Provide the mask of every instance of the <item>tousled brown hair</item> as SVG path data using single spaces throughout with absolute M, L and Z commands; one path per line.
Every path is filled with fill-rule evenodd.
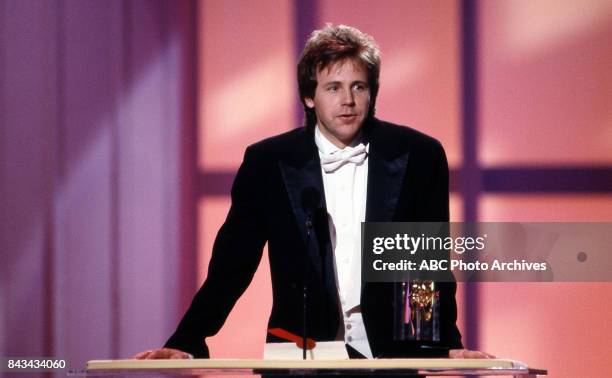
M 349 59 L 361 65 L 366 69 L 370 91 L 370 108 L 368 114 L 368 118 L 374 115 L 376 99 L 379 87 L 380 64 L 380 50 L 372 37 L 351 26 L 326 24 L 323 29 L 313 31 L 306 43 L 301 55 L 297 68 L 297 76 L 300 99 L 304 107 L 305 117 L 305 126 L 310 127 L 316 125 L 316 115 L 314 111 L 306 106 L 305 99 L 314 97 L 317 84 L 316 73 L 336 63 Z

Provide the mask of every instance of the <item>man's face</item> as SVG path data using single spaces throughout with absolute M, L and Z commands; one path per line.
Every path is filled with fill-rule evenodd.
M 370 102 L 370 90 L 368 85 L 366 69 L 359 64 L 347 59 L 330 65 L 316 73 L 317 85 L 313 98 L 305 98 L 306 105 L 315 111 L 317 119 L 317 125 L 324 136 L 340 149 L 349 145 L 361 128 L 368 113 Z

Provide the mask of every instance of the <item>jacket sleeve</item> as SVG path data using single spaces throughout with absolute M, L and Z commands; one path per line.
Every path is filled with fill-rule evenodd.
M 195 296 L 191 304 L 174 333 L 166 343 L 165 347 L 178 349 L 190 353 L 197 358 L 209 358 L 209 353 L 204 339 L 217 333 L 238 299 L 249 285 L 260 262 L 264 245 L 267 239 L 266 234 L 263 207 L 264 189 L 260 179 L 264 174 L 258 160 L 249 147 L 246 152 L 233 184 L 231 194 L 231 207 L 224 223 L 218 233 L 214 243 L 206 280 Z

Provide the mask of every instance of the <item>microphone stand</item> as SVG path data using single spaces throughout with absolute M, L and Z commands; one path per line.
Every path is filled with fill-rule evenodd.
M 302 347 L 302 355 L 304 361 L 307 357 L 307 300 L 308 296 L 307 277 L 307 264 L 304 264 L 303 271 L 303 324 Z M 312 212 L 309 211 L 307 215 L 307 219 L 305 223 L 306 227 L 307 235 L 306 250 L 307 256 L 310 252 L 311 244 L 311 233 L 313 224 L 312 221 Z
M 306 247 L 306 252 L 304 256 L 303 273 L 303 317 L 302 354 L 303 360 L 306 360 L 307 352 L 307 313 L 308 285 L 309 279 L 308 275 L 309 257 L 313 246 L 312 242 L 313 216 L 314 211 L 320 203 L 321 195 L 319 191 L 312 187 L 307 187 L 302 191 L 300 201 L 306 217 L 305 225 L 307 234 Z

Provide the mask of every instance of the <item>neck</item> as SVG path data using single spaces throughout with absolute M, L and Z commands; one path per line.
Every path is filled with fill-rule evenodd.
M 353 147 L 357 145 L 361 142 L 361 130 L 356 133 L 351 140 L 347 141 L 343 141 L 336 138 L 330 136 L 326 133 L 324 128 L 318 124 L 315 126 L 321 136 L 328 142 L 332 144 L 336 147 L 340 149 L 344 149 L 348 146 Z

